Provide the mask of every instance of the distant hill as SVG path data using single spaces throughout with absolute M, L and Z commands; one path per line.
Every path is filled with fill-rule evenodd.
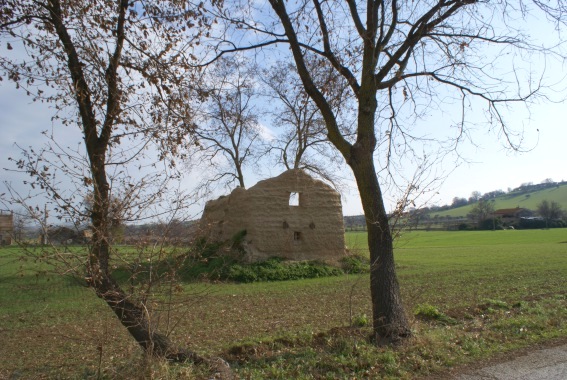
M 524 189 L 516 189 L 512 192 L 500 195 L 490 199 L 490 201 L 494 201 L 494 209 L 513 208 L 517 207 L 526 208 L 532 210 L 536 210 L 538 204 L 543 200 L 554 201 L 560 204 L 564 210 L 567 210 L 567 184 L 563 183 L 548 188 L 531 190 L 530 188 Z M 471 210 L 475 203 L 442 211 L 432 211 L 429 213 L 432 218 L 436 215 L 440 217 L 465 217 Z

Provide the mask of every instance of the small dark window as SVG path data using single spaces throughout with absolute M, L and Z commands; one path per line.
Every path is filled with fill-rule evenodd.
M 285 221 L 283 223 L 283 228 L 285 229 L 289 228 L 289 224 Z
M 292 192 L 290 193 L 289 202 L 289 206 L 300 206 L 300 193 L 296 192 Z
M 315 229 L 315 224 L 316 223 L 312 222 L 309 224 L 309 228 L 311 229 Z
M 295 231 L 294 232 L 294 241 L 300 241 L 301 239 L 301 232 Z

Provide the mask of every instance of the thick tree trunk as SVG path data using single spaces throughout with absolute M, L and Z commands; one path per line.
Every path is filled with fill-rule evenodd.
M 373 313 L 373 324 L 374 334 L 377 342 L 396 342 L 411 335 L 411 333 L 400 295 L 400 291 L 395 270 L 393 251 L 393 242 L 383 201 L 373 162 L 372 155 L 365 152 L 356 152 L 356 145 L 353 150 L 356 157 L 352 157 L 350 164 L 356 179 L 366 219 L 371 266 L 370 273 L 370 284 Z

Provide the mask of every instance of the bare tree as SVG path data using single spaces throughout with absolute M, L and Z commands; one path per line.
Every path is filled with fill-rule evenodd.
M 339 158 L 327 139 L 325 122 L 317 106 L 305 91 L 294 64 L 287 62 L 279 62 L 264 70 L 260 78 L 268 89 L 265 94 L 271 101 L 269 106 L 274 125 L 280 131 L 275 139 L 267 142 L 269 153 L 276 152 L 277 162 L 287 169 L 301 169 L 306 170 L 330 182 L 336 187 L 341 187 L 340 166 Z M 318 62 L 313 58 L 307 62 L 317 74 L 317 79 L 332 95 L 333 108 L 339 113 L 341 109 L 341 102 L 345 101 L 343 95 L 346 89 L 342 82 L 336 78 L 336 73 Z M 274 101 L 282 105 L 279 109 L 275 109 Z
M 122 220 L 138 215 L 157 199 L 166 185 L 164 180 L 154 182 L 158 187 L 158 192 L 143 196 L 145 178 L 133 178 L 128 173 L 128 165 L 135 163 L 137 172 L 149 164 L 141 153 L 149 150 L 158 153 L 165 170 L 175 162 L 165 159 L 179 151 L 185 135 L 189 131 L 188 82 L 194 79 L 186 67 L 184 54 L 192 49 L 187 45 L 183 51 L 180 44 L 198 37 L 202 29 L 189 30 L 186 26 L 196 23 L 207 25 L 198 7 L 183 1 L 157 1 L 151 2 L 119 0 L 82 1 L 40 0 L 5 0 L 0 11 L 0 34 L 5 51 L 0 59 L 0 68 L 5 76 L 29 94 L 34 100 L 51 102 L 57 111 L 53 118 L 54 129 L 78 125 L 83 140 L 77 149 L 61 145 L 53 133 L 47 147 L 38 152 L 31 148 L 23 151 L 24 157 L 16 161 L 17 167 L 32 177 L 31 184 L 51 197 L 53 212 L 61 218 L 70 217 L 75 224 L 88 218 L 93 229 L 86 261 L 77 256 L 73 265 L 83 264 L 82 278 L 114 312 L 124 326 L 147 353 L 173 360 L 202 360 L 196 354 L 174 345 L 166 335 L 156 331 L 143 298 L 128 295 L 113 277 L 111 263 L 118 253 L 112 246 L 112 230 L 118 217 Z M 64 174 L 76 187 L 77 192 L 63 188 L 55 172 Z M 88 191 L 93 196 L 87 215 L 80 204 Z M 122 199 L 119 204 L 112 199 Z
M 473 206 L 469 215 L 470 218 L 478 224 L 476 225 L 480 227 L 481 223 L 490 218 L 493 217 L 494 209 L 494 203 L 493 201 L 481 199 Z
M 482 193 L 478 191 L 473 191 L 470 196 L 468 200 L 469 203 L 473 203 L 478 201 L 481 199 L 482 195 Z
M 549 222 L 555 220 L 563 218 L 564 213 L 561 206 L 557 201 L 553 201 L 544 200 L 537 205 L 537 212 L 546 222 L 546 227 L 549 227 Z
M 471 138 L 468 121 L 475 122 L 478 114 L 487 115 L 487 128 L 497 128 L 510 146 L 518 150 L 521 139 L 506 124 L 506 107 L 514 102 L 524 103 L 537 95 L 541 87 L 540 76 L 514 61 L 515 70 L 511 70 L 510 51 L 518 61 L 525 57 L 524 52 L 531 52 L 533 58 L 539 50 L 526 39 L 516 27 L 518 19 L 532 14 L 533 10 L 542 10 L 551 20 L 562 24 L 565 6 L 561 0 L 552 4 L 537 1 L 516 3 L 504 1 L 497 2 L 440 0 L 407 2 L 374 0 L 363 2 L 348 0 L 344 3 L 303 0 L 291 3 L 280 0 L 269 0 L 273 13 L 252 2 L 234 12 L 235 4 L 230 4 L 231 11 L 222 14 L 240 30 L 251 30 L 247 40 L 239 37 L 240 46 L 219 44 L 221 55 L 237 50 L 248 50 L 281 44 L 288 46 L 306 92 L 318 107 L 325 121 L 328 139 L 342 155 L 352 170 L 357 183 L 368 227 L 368 242 L 371 259 L 371 291 L 375 337 L 379 340 L 396 341 L 411 334 L 402 303 L 394 266 L 392 238 L 379 177 L 391 176 L 402 167 L 391 164 L 397 155 L 408 162 L 424 142 L 440 142 L 443 149 L 454 149 L 461 141 Z M 351 95 L 356 101 L 357 121 L 351 137 L 345 135 L 325 89 L 320 86 L 307 62 L 310 55 L 318 56 L 348 83 Z M 413 127 L 416 121 L 435 110 L 446 112 L 449 107 L 461 109 L 452 124 L 456 133 L 448 138 L 439 139 L 417 131 Z M 471 108 L 480 108 L 483 112 L 469 113 Z M 382 167 L 377 171 L 375 158 Z
M 194 133 L 198 159 L 205 161 L 207 165 L 214 168 L 214 174 L 206 179 L 208 184 L 222 182 L 229 187 L 235 181 L 239 187 L 245 188 L 244 170 L 246 166 L 253 166 L 259 154 L 260 133 L 257 112 L 254 108 L 254 100 L 257 96 L 253 74 L 253 70 L 243 62 L 220 59 L 209 71 L 205 82 L 208 99 L 199 127 Z

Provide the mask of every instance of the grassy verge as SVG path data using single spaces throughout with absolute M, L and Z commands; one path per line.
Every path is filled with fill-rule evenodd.
M 156 326 L 170 333 L 174 340 L 206 355 L 219 355 L 230 361 L 239 377 L 257 379 L 413 378 L 431 375 L 453 366 L 487 358 L 496 354 L 548 340 L 567 336 L 567 296 L 564 284 L 567 272 L 567 230 L 542 231 L 424 232 L 405 234 L 397 244 L 396 259 L 403 298 L 412 322 L 414 337 L 399 347 L 376 347 L 368 342 L 370 307 L 367 274 L 329 277 L 305 280 L 243 284 L 192 283 L 184 285 L 174 308 L 156 314 Z M 34 263 L 18 261 L 17 252 L 0 248 L 0 358 L 0 377 L 42 378 L 200 378 L 205 375 L 191 366 L 170 366 L 142 358 L 136 346 L 108 310 L 90 291 L 59 277 L 38 278 L 26 268 Z M 363 254 L 364 233 L 347 234 L 348 247 Z

